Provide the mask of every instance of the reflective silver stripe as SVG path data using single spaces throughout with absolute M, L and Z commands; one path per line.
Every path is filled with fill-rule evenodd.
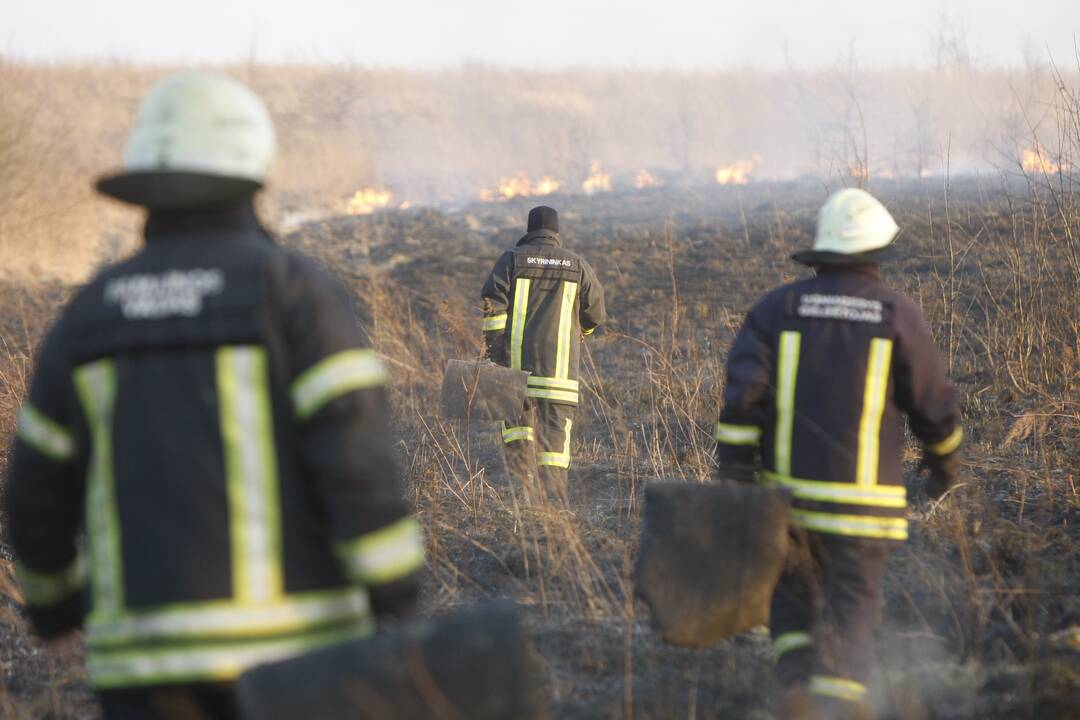
M 217 349 L 216 363 L 220 421 L 226 468 L 226 484 L 228 497 L 233 597 L 243 603 L 264 603 L 280 595 L 283 591 L 280 502 L 274 432 L 269 395 L 268 359 L 264 349 L 256 346 L 232 346 Z
M 850 679 L 830 676 L 814 675 L 810 678 L 809 689 L 810 693 L 821 696 L 825 696 L 853 702 L 858 702 L 863 700 L 866 694 L 866 686 Z
M 511 369 L 522 369 L 522 360 L 521 355 L 527 317 L 528 300 L 531 280 L 527 278 L 518 278 L 515 284 L 513 314 L 511 329 L 511 341 L 510 345 L 511 355 Z
M 65 568 L 54 572 L 45 572 L 32 570 L 16 562 L 15 570 L 16 580 L 28 605 L 38 606 L 53 606 L 69 598 L 74 594 L 80 592 L 86 580 L 86 566 L 82 556 L 77 556 L 75 560 Z
M 530 375 L 527 380 L 527 385 L 534 387 L 548 388 L 565 390 L 574 392 L 578 392 L 580 387 L 579 381 L 569 379 Z
M 16 436 L 30 447 L 54 460 L 65 461 L 73 459 L 75 448 L 73 437 L 68 429 L 39 410 L 30 403 L 26 403 L 20 409 L 17 420 Z
M 782 475 L 791 475 L 791 460 L 794 414 L 794 401 L 801 337 L 800 333 L 793 331 L 784 331 L 780 335 L 776 397 L 776 409 L 777 413 L 775 437 L 775 471 Z
M 564 428 L 565 435 L 563 452 L 541 452 L 537 453 L 537 464 L 541 466 L 551 466 L 563 468 L 569 468 L 571 460 L 571 433 L 573 424 L 571 418 L 566 418 Z
M 74 372 L 74 384 L 85 413 L 90 431 L 92 446 L 89 464 L 86 509 L 86 522 L 90 556 L 93 615 L 101 617 L 115 617 L 124 606 L 123 574 L 120 529 L 116 504 L 113 464 L 113 426 L 117 387 L 116 367 L 112 360 L 103 359 L 76 368 Z
M 573 311 L 576 298 L 577 282 L 564 281 L 560 310 L 560 318 L 558 332 L 556 367 L 555 377 L 565 379 L 569 377 L 571 338 L 573 323 Z
M 579 400 L 579 394 L 575 392 L 528 387 L 526 391 L 527 397 L 542 399 L 559 401 L 574 404 L 578 404 Z
M 343 590 L 286 597 L 271 603 L 256 605 L 217 601 L 166 606 L 157 609 L 131 612 L 112 620 L 88 623 L 88 642 L 93 648 L 166 639 L 210 638 L 217 636 L 232 638 L 256 635 L 280 634 L 299 631 L 314 625 L 327 625 L 352 619 L 365 620 L 371 615 L 367 592 L 359 587 Z
M 891 340 L 875 337 L 871 342 L 864 389 L 863 406 L 859 425 L 858 450 L 856 465 L 856 484 L 863 487 L 873 487 L 878 480 L 881 423 L 886 401 L 886 394 L 890 375 L 892 344 Z
M 381 529 L 338 546 L 338 553 L 352 578 L 365 584 L 382 584 L 395 581 L 408 575 L 422 567 L 425 559 L 425 552 L 422 530 L 417 520 L 412 517 L 407 517 Z
M 766 472 L 765 476 L 770 482 L 774 482 L 792 490 L 796 498 L 805 500 L 895 508 L 902 508 L 907 506 L 906 490 L 903 486 L 893 485 L 876 485 L 868 487 L 861 487 L 852 483 L 837 483 L 799 479 Z
M 483 331 L 495 331 L 502 330 L 505 328 L 507 321 L 507 316 L 506 312 L 501 314 L 492 316 L 487 316 L 483 319 L 482 328 Z
M 839 535 L 899 540 L 907 540 L 908 530 L 908 522 L 906 518 L 878 517 L 855 515 L 846 515 L 816 512 L 793 508 L 789 511 L 795 524 L 809 530 Z
M 507 427 L 504 421 L 501 426 L 501 436 L 504 443 L 508 444 L 512 442 L 521 440 L 532 441 L 535 439 L 534 428 L 526 426 Z
M 370 635 L 373 629 L 372 622 L 361 622 L 352 627 L 305 634 L 299 637 L 277 638 L 269 640 L 235 642 L 224 645 L 196 645 L 159 649 L 131 650 L 112 652 L 91 649 L 87 659 L 87 668 L 91 683 L 96 688 L 124 687 L 186 681 L 231 680 L 255 665 L 293 657 L 306 652 Z
M 717 422 L 715 430 L 715 441 L 729 445 L 757 445 L 760 439 L 761 431 L 757 426 L 749 425 L 736 425 Z
M 964 433 L 962 427 L 957 427 L 953 432 L 942 441 L 930 445 L 926 448 L 933 454 L 940 456 L 948 455 L 958 448 L 964 437 Z
M 799 631 L 784 633 L 773 639 L 772 648 L 774 662 L 778 661 L 786 653 L 794 650 L 812 646 L 812 637 L 809 632 Z
M 328 402 L 353 391 L 385 385 L 388 381 L 388 374 L 383 363 L 373 350 L 354 349 L 340 352 L 326 358 L 309 369 L 293 382 L 291 392 L 296 415 L 302 420 L 309 418 Z

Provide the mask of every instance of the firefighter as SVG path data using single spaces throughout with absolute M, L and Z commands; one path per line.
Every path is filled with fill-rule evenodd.
M 538 477 L 543 488 L 559 496 L 565 491 L 567 471 L 571 461 L 571 440 L 574 412 L 580 398 L 579 363 L 581 337 L 591 335 L 605 320 L 603 289 L 591 266 L 578 254 L 562 247 L 557 210 L 541 205 L 528 212 L 527 232 L 513 249 L 503 252 L 483 286 L 485 347 L 489 358 L 498 364 L 529 372 L 526 404 L 521 415 L 502 422 L 500 430 L 508 469 L 520 479 Z
M 276 148 L 268 111 L 253 93 L 231 77 L 185 72 L 163 80 L 144 101 L 128 145 L 122 171 L 97 183 L 104 194 L 148 208 L 143 249 L 129 259 L 104 269 L 67 304 L 40 350 L 28 399 L 20 410 L 5 505 L 18 576 L 33 625 L 44 639 L 63 637 L 84 625 L 89 680 L 97 691 L 107 718 L 230 717 L 236 712 L 231 680 L 248 667 L 370 634 L 376 616 L 409 614 L 415 605 L 424 550 L 420 527 L 405 505 L 388 438 L 384 364 L 363 341 L 345 292 L 312 262 L 275 244 L 256 216 L 252 198 L 267 176 Z
M 899 229 L 884 205 L 863 190 L 845 189 L 831 195 L 820 211 L 813 249 L 795 253 L 792 258 L 815 269 L 815 276 L 782 286 L 768 294 L 748 313 L 727 359 L 723 408 L 715 431 L 720 475 L 748 481 L 755 475 L 792 492 L 791 517 L 796 550 L 772 597 L 770 628 L 779 679 L 788 690 L 785 703 L 790 717 L 870 718 L 865 683 L 873 658 L 872 638 L 879 620 L 880 584 L 891 549 L 907 538 L 906 493 L 902 474 L 903 414 L 923 449 L 923 464 L 930 472 L 924 491 L 936 499 L 954 482 L 962 438 L 957 393 L 918 306 L 882 282 L 878 264 L 889 255 Z

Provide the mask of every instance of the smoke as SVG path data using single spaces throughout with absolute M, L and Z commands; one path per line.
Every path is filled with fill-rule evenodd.
M 1016 164 L 1036 129 L 1052 157 L 1055 130 L 1044 109 L 1055 93 L 1049 72 L 981 70 L 959 63 L 929 70 L 860 72 L 854 67 L 828 72 L 699 72 L 597 71 L 524 72 L 477 65 L 439 73 L 260 70 L 256 85 L 278 115 L 286 157 L 297 129 L 288 120 L 306 111 L 311 129 L 322 128 L 340 141 L 332 143 L 335 153 L 354 160 L 357 186 L 389 187 L 400 198 L 422 203 L 474 201 L 486 187 L 489 197 L 500 197 L 499 186 L 528 187 L 535 183 L 567 193 L 592 190 L 601 171 L 616 189 L 633 187 L 643 171 L 664 185 L 702 183 L 735 177 L 739 182 L 800 177 L 908 177 L 971 172 Z M 304 169 L 288 160 L 280 182 L 290 186 Z M 303 97 L 301 108 L 283 99 Z M 505 189 L 503 196 L 523 194 Z
M 257 65 L 225 69 L 251 85 L 268 104 L 278 130 L 280 153 L 265 204 L 274 219 L 368 212 L 429 204 L 454 205 L 526 195 L 605 193 L 725 183 L 746 183 L 810 176 L 833 183 L 972 172 L 1004 167 L 1042 171 L 1060 166 L 1054 112 L 1055 76 L 1035 63 L 1024 69 L 980 69 L 964 55 L 942 53 L 932 70 L 861 70 L 854 61 L 830 71 L 781 71 L 517 70 L 474 64 L 441 71 Z M 101 255 L 101 238 L 130 235 L 134 216 L 94 197 L 89 185 L 100 173 L 119 164 L 125 139 L 139 101 L 154 81 L 172 69 L 109 65 L 34 66 L 0 61 L 0 79 L 7 102 L 0 109 L 1 163 L 0 202 L 10 209 L 0 229 L 0 245 L 9 259 L 35 254 L 47 271 L 52 245 L 64 244 L 64 257 L 77 257 L 80 247 Z M 72 207 L 88 217 L 68 222 Z M 1069 86 L 1077 85 L 1077 73 L 1061 78 Z

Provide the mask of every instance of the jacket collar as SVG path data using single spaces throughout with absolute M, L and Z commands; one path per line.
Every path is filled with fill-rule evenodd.
M 561 241 L 558 233 L 548 230 L 537 230 L 526 234 L 518 241 L 517 246 L 521 246 L 527 244 L 531 244 L 552 245 L 561 247 Z
M 187 242 L 209 239 L 220 241 L 234 238 L 260 236 L 270 242 L 270 236 L 258 218 L 251 197 L 239 202 L 224 205 L 176 210 L 153 210 L 148 213 L 144 228 L 145 241 L 149 244 L 174 241 Z
M 881 279 L 880 265 L 869 263 L 868 264 L 848 265 L 840 266 L 836 265 L 822 264 L 813 265 L 817 276 L 832 275 L 855 274 L 873 278 L 879 280 Z

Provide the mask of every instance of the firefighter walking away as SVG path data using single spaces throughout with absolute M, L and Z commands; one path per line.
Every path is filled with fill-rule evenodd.
M 233 679 L 247 668 L 370 634 L 376 616 L 409 614 L 415 604 L 424 551 L 420 527 L 405 505 L 388 438 L 384 366 L 363 341 L 345 292 L 313 263 L 274 244 L 254 213 L 253 198 L 269 171 L 276 145 L 269 114 L 256 96 L 231 77 L 185 72 L 161 81 L 143 104 L 127 148 L 123 171 L 99 182 L 101 192 L 148 208 L 144 247 L 134 257 L 101 271 L 66 307 L 41 348 L 28 400 L 20 412 L 6 501 L 17 572 L 34 626 L 43 638 L 60 638 L 85 625 L 88 674 L 108 718 L 234 717 Z
M 773 290 L 748 313 L 727 360 L 724 404 L 716 429 L 719 475 L 748 481 L 756 473 L 793 494 L 792 521 L 795 550 L 775 590 L 769 616 L 776 670 L 785 689 L 784 716 L 795 718 L 873 718 L 865 686 L 874 658 L 874 635 L 879 623 L 881 583 L 889 554 L 908 534 L 901 456 L 904 440 L 902 414 L 922 446 L 928 496 L 940 497 L 954 481 L 962 438 L 957 395 L 918 306 L 882 282 L 878 264 L 889 255 L 898 227 L 884 206 L 864 190 L 844 189 L 831 196 L 820 211 L 813 249 L 796 253 L 792 258 L 815 269 L 814 276 Z
M 499 429 L 509 472 L 523 482 L 537 477 L 543 489 L 557 497 L 565 494 L 567 473 L 571 460 L 571 442 L 575 410 L 580 398 L 579 356 L 582 337 L 592 334 L 605 320 L 603 289 L 590 265 L 580 255 L 561 246 L 558 215 L 551 207 L 539 206 L 529 211 L 527 233 L 497 261 L 482 289 L 485 311 L 483 326 L 487 356 L 498 364 L 529 372 L 526 403 L 520 415 L 505 419 Z

